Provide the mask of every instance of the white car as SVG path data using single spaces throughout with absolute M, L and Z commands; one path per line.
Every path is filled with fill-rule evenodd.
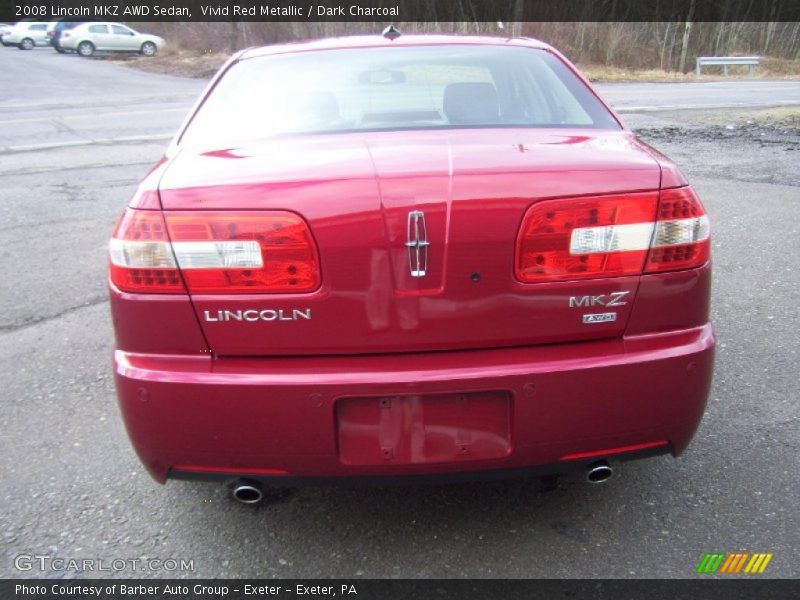
M 20 22 L 13 26 L 10 32 L 2 35 L 2 42 L 4 46 L 16 46 L 22 50 L 30 50 L 37 46 L 46 46 L 49 42 L 47 31 L 47 23 L 41 22 L 29 22 Z
M 153 56 L 164 47 L 165 40 L 158 36 L 140 33 L 126 26 L 115 23 L 103 23 L 94 22 L 83 24 L 62 33 L 59 42 L 60 46 L 66 50 L 74 50 L 82 56 L 92 56 L 96 51 L 127 52 L 138 52 L 145 56 Z
M 3 36 L 6 36 L 10 34 L 14 26 L 3 23 L 0 23 L 0 41 L 2 41 Z

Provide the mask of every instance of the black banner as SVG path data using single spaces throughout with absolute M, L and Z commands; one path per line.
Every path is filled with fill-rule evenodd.
M 506 600 L 555 600 L 562 599 L 625 600 L 629 598 L 656 600 L 735 600 L 741 598 L 765 600 L 795 598 L 800 595 L 800 580 L 743 579 L 698 579 L 685 580 L 362 580 L 100 580 L 0 580 L 0 597 L 4 599 L 83 600 L 100 598 L 110 600 L 145 600 L 162 599 L 209 600 L 227 599 L 238 600 L 293 599 L 412 600 L 440 599 L 467 600 L 501 599 Z
M 800 0 L 661 0 L 657 1 L 641 0 L 259 0 L 107 0 L 0 0 L 0 22 L 10 22 L 24 20 L 47 21 L 59 19 L 85 21 L 184 21 L 207 22 L 239 21 L 384 22 L 515 22 L 568 22 L 573 21 L 602 22 L 671 21 L 716 22 L 721 21 L 788 22 L 800 21 Z

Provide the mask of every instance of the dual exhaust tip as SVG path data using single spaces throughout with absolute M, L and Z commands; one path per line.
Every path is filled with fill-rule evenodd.
M 612 477 L 614 472 L 611 466 L 605 461 L 598 461 L 591 464 L 586 468 L 586 479 L 589 483 L 596 484 L 605 482 Z
M 263 498 L 263 491 L 261 485 L 256 482 L 244 480 L 239 480 L 234 485 L 232 489 L 232 494 L 234 499 L 244 504 L 258 504 Z
M 241 503 L 253 505 L 261 502 L 264 496 L 262 486 L 257 482 L 245 480 L 238 480 L 234 485 L 232 489 L 233 498 Z M 605 461 L 598 461 L 589 465 L 586 470 L 586 479 L 589 483 L 596 484 L 605 482 L 613 476 L 613 468 Z

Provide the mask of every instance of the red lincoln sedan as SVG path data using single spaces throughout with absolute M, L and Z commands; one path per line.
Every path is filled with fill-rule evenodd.
M 240 501 L 257 502 L 265 486 L 336 481 L 435 480 L 553 474 L 584 468 L 591 482 L 607 479 L 614 461 L 685 451 L 701 419 L 712 379 L 714 335 L 709 319 L 710 245 L 708 217 L 698 197 L 673 162 L 635 137 L 562 54 L 532 39 L 393 35 L 317 41 L 247 50 L 231 58 L 215 77 L 161 160 L 140 185 L 110 240 L 110 294 L 116 337 L 114 364 L 120 405 L 133 446 L 154 479 L 215 479 L 229 483 Z

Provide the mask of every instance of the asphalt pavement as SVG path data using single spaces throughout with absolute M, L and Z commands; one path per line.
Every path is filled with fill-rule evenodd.
M 788 80 L 753 80 L 646 83 L 609 83 L 596 85 L 601 93 L 619 113 L 709 109 L 731 109 L 773 106 L 793 106 L 800 105 L 800 82 Z
M 792 144 L 758 144 L 746 139 L 682 136 L 681 111 L 729 103 L 740 108 L 800 104 L 800 82 L 738 81 L 715 83 L 605 85 L 600 90 L 635 119 L 658 108 L 675 127 L 676 134 L 652 135 L 652 141 L 676 159 L 695 185 L 711 216 L 714 240 L 714 320 L 719 336 L 716 373 L 707 413 L 690 449 L 679 459 L 664 457 L 622 465 L 609 483 L 589 486 L 579 477 L 564 478 L 554 490 L 536 480 L 423 487 L 306 488 L 286 491 L 258 508 L 235 504 L 219 485 L 175 482 L 160 487 L 143 470 L 129 444 L 116 405 L 111 366 L 112 332 L 106 295 L 106 244 L 115 222 L 138 182 L 158 157 L 205 82 L 155 75 L 42 49 L 30 52 L 0 47 L 0 367 L 0 577 L 90 577 L 114 572 L 18 570 L 20 555 L 128 560 L 120 576 L 291 577 L 692 577 L 705 552 L 774 552 L 766 577 L 800 577 L 800 500 L 797 319 L 800 189 L 796 175 L 800 149 Z M 130 561 L 147 558 L 193 561 L 185 570 L 137 570 Z M 651 382 L 641 381 L 643 396 Z

